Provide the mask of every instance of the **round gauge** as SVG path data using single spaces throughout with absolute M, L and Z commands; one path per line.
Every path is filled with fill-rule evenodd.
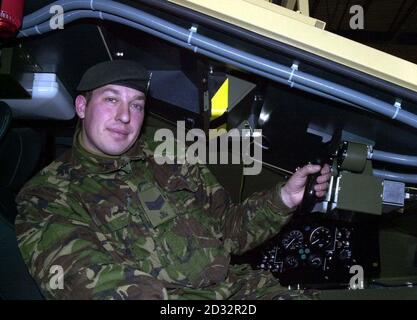
M 282 240 L 282 244 L 286 250 L 294 250 L 302 247 L 303 243 L 304 237 L 302 232 L 298 230 L 293 230 L 283 236 Z
M 308 262 L 311 266 L 315 268 L 318 268 L 322 265 L 323 261 L 322 263 L 322 258 L 320 256 L 316 255 L 315 256 L 314 254 L 309 257 Z
M 313 247 L 321 248 L 325 248 L 326 247 L 331 243 L 332 237 L 331 232 L 328 228 L 324 227 L 321 226 L 313 230 L 310 236 L 310 242 Z
M 285 261 L 286 265 L 290 268 L 297 268 L 299 264 L 299 262 L 296 256 L 294 256 L 290 255 L 285 258 Z

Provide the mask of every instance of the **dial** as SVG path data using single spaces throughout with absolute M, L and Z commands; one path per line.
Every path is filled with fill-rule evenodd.
M 299 264 L 299 262 L 296 256 L 290 255 L 285 258 L 285 262 L 288 267 L 292 269 L 297 268 Z
M 314 268 L 319 268 L 321 266 L 323 262 L 321 257 L 317 255 L 311 254 L 308 259 L 308 263 Z
M 315 229 L 311 232 L 310 238 L 310 242 L 313 247 L 319 248 L 323 248 L 327 247 L 331 243 L 332 237 L 331 232 L 328 228 L 324 227 L 319 227 Z
M 282 240 L 282 244 L 286 250 L 294 250 L 302 247 L 303 243 L 304 237 L 302 232 L 298 230 L 293 230 L 283 236 Z

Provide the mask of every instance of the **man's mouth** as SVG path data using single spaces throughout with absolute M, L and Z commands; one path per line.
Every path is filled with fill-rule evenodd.
M 127 137 L 125 136 L 129 135 L 129 131 L 122 129 L 114 128 L 110 128 L 108 129 L 113 135 L 121 137 Z

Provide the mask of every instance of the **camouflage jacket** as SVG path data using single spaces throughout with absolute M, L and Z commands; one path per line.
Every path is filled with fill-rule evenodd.
M 72 150 L 45 168 L 26 184 L 17 197 L 19 215 L 16 220 L 16 231 L 21 252 L 30 272 L 47 298 L 58 299 L 222 299 L 231 298 L 240 289 L 236 281 L 240 274 L 230 266 L 230 253 L 239 254 L 253 248 L 277 233 L 290 216 L 290 211 L 282 202 L 279 196 L 280 185 L 271 190 L 254 194 L 239 205 L 233 204 L 228 194 L 204 165 L 157 165 L 153 158 L 152 142 L 142 137 L 128 153 L 116 158 L 104 158 L 87 152 L 75 138 Z M 63 269 L 63 289 L 52 284 L 56 279 L 56 265 Z

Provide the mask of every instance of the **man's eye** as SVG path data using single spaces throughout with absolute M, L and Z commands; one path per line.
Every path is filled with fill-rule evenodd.
M 106 97 L 105 100 L 106 102 L 115 103 L 117 102 L 117 99 L 110 97 Z
M 144 111 L 144 106 L 141 104 L 132 104 L 131 106 L 136 110 L 142 112 Z

